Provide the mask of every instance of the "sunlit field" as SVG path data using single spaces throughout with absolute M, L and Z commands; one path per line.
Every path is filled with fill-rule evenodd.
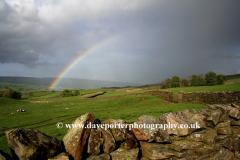
M 1 142 L 0 150 L 9 154 L 10 154 L 5 133 L 6 130 L 18 127 L 36 129 L 48 135 L 55 136 L 60 142 L 68 130 L 65 128 L 59 129 L 55 126 L 57 122 L 70 123 L 80 116 L 88 112 L 93 112 L 94 116 L 102 121 L 109 119 L 121 119 L 129 123 L 134 123 L 141 115 L 151 115 L 157 118 L 162 114 L 169 112 L 173 112 L 182 111 L 186 109 L 191 109 L 200 110 L 207 104 L 190 104 L 184 103 L 180 104 L 176 103 L 171 103 L 165 100 L 149 95 L 130 95 L 133 94 L 138 94 L 149 90 L 146 88 L 137 89 L 135 88 L 131 88 L 129 89 L 105 89 L 83 90 L 80 91 L 80 96 L 66 97 L 61 97 L 59 92 L 35 92 L 31 97 L 23 96 L 23 100 L 17 100 L 5 98 L 0 98 L 1 120 L 0 129 L 0 144 Z M 240 82 L 236 83 L 214 86 L 175 88 L 164 89 L 173 92 L 175 97 L 181 89 L 186 92 L 207 91 L 225 91 L 240 90 Z M 88 98 L 86 99 L 84 95 L 91 93 L 103 92 L 106 91 L 106 93 L 95 98 Z M 25 110 L 25 112 L 16 112 L 20 109 Z M 104 96 L 104 100 L 100 98 Z M 127 97 L 120 97 L 123 95 Z

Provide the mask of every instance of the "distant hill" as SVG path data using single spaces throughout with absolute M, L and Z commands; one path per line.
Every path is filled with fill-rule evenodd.
M 226 75 L 226 79 L 228 80 L 232 79 L 236 79 L 240 78 L 240 74 L 237 74 L 233 75 Z
M 127 82 L 117 82 L 109 81 L 91 80 L 84 79 L 70 78 L 63 78 L 57 86 L 58 87 L 60 87 L 70 89 L 75 89 L 73 88 L 80 89 L 95 89 L 105 87 L 118 87 L 135 86 L 139 86 L 142 84 Z M 42 78 L 24 77 L 13 77 L 12 77 L 4 76 L 0 77 L 0 82 L 18 84 L 30 85 L 43 86 L 48 86 L 56 79 L 54 78 Z

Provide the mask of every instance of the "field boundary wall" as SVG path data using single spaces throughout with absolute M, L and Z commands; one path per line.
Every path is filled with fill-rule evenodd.
M 215 104 L 225 104 L 234 103 L 239 104 L 240 102 L 240 92 L 239 90 L 237 91 L 226 91 L 216 92 L 212 92 L 206 91 L 208 92 L 188 92 L 180 91 L 178 95 L 178 103 L 198 103 Z
M 150 90 L 152 91 L 147 91 L 142 94 L 155 96 L 161 98 L 162 98 L 170 102 L 171 102 L 175 101 L 173 99 L 173 92 L 169 91 L 157 90 Z

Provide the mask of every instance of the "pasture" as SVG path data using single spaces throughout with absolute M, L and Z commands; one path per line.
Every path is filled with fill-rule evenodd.
M 109 119 L 122 119 L 129 123 L 134 123 L 141 115 L 151 115 L 157 118 L 162 114 L 169 112 L 173 112 L 182 111 L 186 109 L 191 109 L 200 110 L 207 104 L 189 104 L 185 103 L 179 104 L 175 103 L 171 103 L 165 100 L 149 95 L 144 95 L 127 96 L 130 94 L 146 92 L 148 90 L 137 90 L 136 88 L 132 88 L 132 90 L 127 89 L 111 90 L 113 92 L 108 92 L 97 97 L 105 97 L 105 99 L 84 99 L 82 95 L 96 92 L 107 91 L 107 89 L 81 90 L 80 96 L 68 97 L 62 97 L 58 96 L 59 92 L 55 92 L 35 93 L 31 99 L 17 100 L 4 98 L 0 98 L 0 118 L 1 122 L 0 127 L 0 150 L 11 155 L 8 146 L 5 131 L 16 127 L 29 128 L 38 130 L 48 135 L 55 136 L 60 142 L 68 130 L 64 127 L 60 130 L 56 126 L 57 122 L 63 122 L 63 124 L 71 123 L 78 117 L 88 112 L 93 112 L 94 116 L 102 121 Z M 169 91 L 173 91 L 174 95 L 177 95 L 180 90 L 187 92 L 206 91 L 223 91 L 240 90 L 240 82 L 237 83 L 227 84 L 219 86 L 203 87 L 170 88 Z M 20 109 L 27 111 L 25 112 L 16 112 Z M 116 97 L 121 95 L 126 95 L 127 97 Z

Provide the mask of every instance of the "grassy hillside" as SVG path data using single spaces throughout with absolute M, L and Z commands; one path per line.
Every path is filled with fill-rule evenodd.
M 105 87 L 120 87 L 133 86 L 137 86 L 141 85 L 137 83 L 125 82 L 115 82 L 111 81 L 91 80 L 83 79 L 71 78 L 62 78 L 59 82 L 57 86 L 58 88 L 54 88 L 54 90 L 58 90 L 59 92 L 59 88 L 73 89 L 93 89 Z M 52 84 L 52 82 L 57 78 L 44 78 L 24 77 L 1 77 L 0 75 L 0 83 L 14 84 L 23 85 L 42 86 L 46 88 Z
M 131 92 L 123 91 L 109 92 L 106 93 L 102 95 L 98 96 L 99 97 L 105 97 L 116 96 L 125 95 L 138 93 L 142 93 L 146 91 L 147 90 L 141 90 L 139 91 Z
M 36 129 L 48 135 L 55 136 L 60 142 L 67 131 L 66 127 L 59 129 L 55 126 L 57 122 L 63 122 L 64 124 L 71 123 L 78 117 L 88 112 L 93 112 L 96 118 L 100 119 L 102 121 L 113 118 L 116 119 L 121 119 L 131 123 L 135 122 L 141 115 L 151 115 L 157 118 L 162 114 L 169 112 L 173 112 L 182 111 L 186 109 L 192 109 L 199 110 L 203 108 L 206 104 L 190 104 L 182 103 L 184 104 L 171 103 L 159 98 L 153 96 L 147 95 L 132 96 L 124 97 L 112 98 L 112 96 L 126 95 L 144 92 L 151 88 L 147 87 L 139 89 L 133 88 L 111 90 L 103 89 L 81 90 L 80 92 L 81 96 L 69 97 L 55 97 L 61 92 L 37 92 L 29 99 L 21 100 L 17 100 L 2 98 L 0 98 L 0 121 L 1 119 L 0 128 L 0 150 L 9 154 L 10 154 L 5 133 L 6 130 L 18 127 Z M 236 83 L 215 86 L 175 88 L 165 89 L 174 92 L 174 98 L 177 99 L 178 92 L 182 90 L 186 92 L 209 91 L 225 91 L 240 90 L 240 82 Z M 91 93 L 101 92 L 102 91 L 111 91 L 97 97 L 104 97 L 107 99 L 95 100 L 84 100 L 82 96 Z M 23 109 L 27 112 L 15 112 L 19 109 Z
M 144 95 L 139 96 L 132 96 L 112 99 L 96 100 L 83 100 L 80 96 L 65 98 L 66 97 L 61 98 L 30 100 L 17 100 L 2 98 L 0 98 L 0 111 L 1 109 L 0 118 L 1 122 L 0 127 L 0 150 L 1 150 L 10 154 L 10 151 L 8 147 L 6 137 L 4 133 L 6 130 L 18 127 L 29 128 L 35 129 L 40 131 L 48 135 L 55 136 L 60 141 L 67 132 L 66 128 L 59 129 L 55 126 L 57 122 L 70 123 L 80 116 L 88 112 L 93 112 L 96 118 L 98 118 L 102 121 L 112 118 L 117 119 L 122 119 L 130 123 L 132 123 L 137 120 L 137 118 L 143 115 L 151 115 L 157 118 L 162 114 L 169 112 L 174 112 L 187 109 L 194 109 L 198 110 L 203 108 L 204 104 L 171 104 L 161 99 L 152 96 Z M 23 109 L 27 112 L 15 112 L 19 109 Z

